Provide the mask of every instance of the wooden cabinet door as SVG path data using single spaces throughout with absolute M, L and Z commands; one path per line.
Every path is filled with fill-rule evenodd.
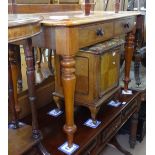
M 101 57 L 100 60 L 101 61 L 100 66 L 101 64 L 100 69 L 100 90 L 99 95 L 100 97 L 104 95 L 107 92 L 118 85 L 119 77 L 119 70 L 120 54 L 119 49 L 116 50 L 104 53 Z

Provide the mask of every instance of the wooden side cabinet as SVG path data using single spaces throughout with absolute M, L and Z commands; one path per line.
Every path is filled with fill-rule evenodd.
M 122 46 L 124 42 L 122 39 L 112 39 L 112 40 L 101 43 L 91 47 L 89 47 L 82 49 L 77 53 L 76 58 L 76 73 L 77 81 L 76 79 L 75 98 L 75 104 L 85 106 L 89 108 L 91 112 L 91 116 L 94 121 L 96 120 L 96 115 L 101 106 L 112 94 L 118 90 L 119 81 L 120 59 L 120 53 Z M 58 98 L 56 97 L 59 97 L 63 98 L 63 92 L 61 80 L 60 78 L 61 76 L 60 64 L 61 58 L 60 56 L 56 56 L 56 60 L 55 87 L 55 91 L 53 94 L 55 97 L 54 98 L 58 105 Z M 60 107 L 60 105 L 57 106 Z

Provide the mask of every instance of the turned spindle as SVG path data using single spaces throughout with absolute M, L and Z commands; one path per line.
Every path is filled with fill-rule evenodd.
M 74 123 L 74 99 L 75 85 L 76 81 L 75 70 L 75 61 L 74 57 L 70 56 L 63 56 L 63 58 L 61 62 L 62 70 L 62 78 L 63 90 L 65 98 L 65 108 L 66 122 L 64 126 L 64 130 L 67 135 L 68 143 L 68 147 L 72 147 L 73 143 L 73 137 L 76 130 L 76 125 Z

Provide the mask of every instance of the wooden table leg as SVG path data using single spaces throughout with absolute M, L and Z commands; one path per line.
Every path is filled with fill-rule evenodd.
M 76 125 L 74 123 L 74 99 L 75 85 L 76 81 L 75 70 L 75 58 L 72 56 L 63 56 L 63 58 L 61 62 L 62 70 L 62 79 L 63 89 L 65 100 L 65 108 L 66 122 L 64 126 L 64 131 L 65 131 L 67 135 L 68 145 L 70 147 L 72 147 L 74 134 L 76 130 Z
M 111 145 L 118 149 L 119 151 L 126 155 L 132 155 L 132 154 L 123 148 L 118 142 L 116 138 L 116 137 L 115 135 L 109 143 L 109 145 Z
M 14 50 L 16 53 L 16 57 L 18 69 L 18 85 L 19 91 L 22 91 L 23 86 L 22 85 L 22 78 L 21 65 L 21 60 L 20 49 L 20 45 L 14 45 Z
M 141 83 L 140 75 L 141 61 L 141 54 L 139 52 L 135 52 L 134 57 L 135 58 L 134 61 L 134 75 L 136 84 L 139 88 L 139 86 Z
M 138 122 L 138 112 L 136 112 L 132 115 L 131 120 L 130 132 L 129 141 L 130 147 L 133 148 L 135 147 L 136 141 L 137 130 Z
M 40 138 L 41 134 L 38 128 L 37 114 L 36 105 L 35 87 L 35 67 L 33 61 L 32 43 L 32 42 L 31 38 L 29 38 L 25 41 L 24 48 L 25 57 L 27 68 L 27 81 L 28 85 L 29 101 L 31 106 L 32 116 L 32 132 L 33 138 L 38 139 L 36 138 Z
M 134 49 L 134 41 L 135 37 L 133 32 L 129 32 L 131 33 L 128 33 L 126 37 L 125 50 L 125 71 L 124 86 L 124 90 L 128 90 L 128 85 L 130 81 L 130 71 L 131 63 L 133 55 Z
M 15 103 L 15 107 L 17 115 L 17 118 L 19 118 L 20 108 L 18 101 L 17 94 L 17 88 L 18 74 L 18 68 L 16 58 L 15 49 L 16 49 L 14 45 L 10 44 L 9 45 L 9 60 L 11 67 L 12 75 L 13 87 L 14 97 Z
M 37 59 L 36 63 L 37 63 L 39 70 L 41 68 L 42 56 L 42 49 L 38 47 L 36 47 L 36 56 L 37 54 L 36 58 L 37 56 L 36 60 Z
M 29 101 L 31 106 L 32 116 L 32 135 L 34 139 L 40 139 L 41 137 L 41 133 L 38 127 L 37 111 L 36 107 L 36 103 L 35 86 L 35 71 L 34 58 L 32 46 L 32 40 L 33 39 L 29 38 L 25 41 L 24 48 L 25 57 L 27 68 L 27 79 L 28 87 L 29 97 Z M 43 155 L 50 155 L 41 143 L 40 141 L 37 145 L 37 146 L 40 150 Z
M 53 50 L 52 52 L 52 49 L 48 49 L 48 67 L 52 75 L 54 75 L 54 71 L 51 60 L 53 60 L 51 58 Z
M 11 68 L 10 62 L 8 62 L 8 85 L 9 99 L 9 105 L 11 108 L 12 115 L 12 119 L 11 126 L 10 127 L 14 129 L 18 128 L 18 122 L 15 106 L 15 102 L 14 98 L 13 85 L 12 77 Z

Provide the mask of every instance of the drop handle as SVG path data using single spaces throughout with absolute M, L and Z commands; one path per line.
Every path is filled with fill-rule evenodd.
M 104 34 L 104 32 L 102 28 L 98 28 L 96 31 L 96 35 L 99 36 L 103 36 Z

